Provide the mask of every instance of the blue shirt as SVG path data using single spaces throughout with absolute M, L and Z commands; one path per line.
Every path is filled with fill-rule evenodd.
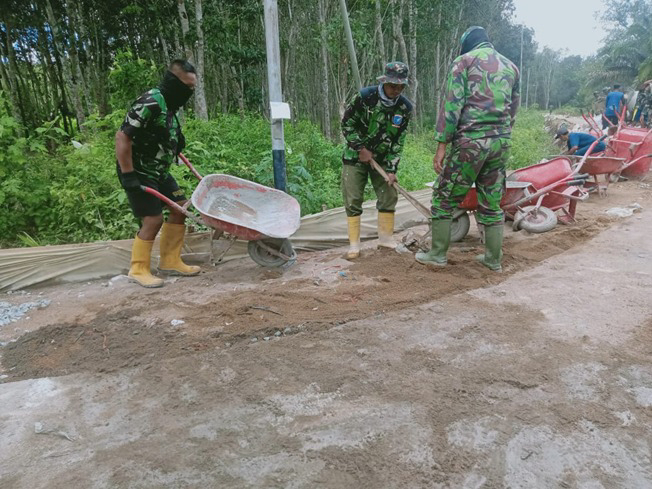
M 590 146 L 597 138 L 589 134 L 585 133 L 571 132 L 567 142 L 569 150 L 574 147 L 581 148 Z
M 570 133 L 567 144 L 569 149 L 573 147 L 578 147 L 574 154 L 578 156 L 583 156 L 588 150 L 590 146 L 597 138 L 592 135 L 585 133 Z M 604 142 L 599 142 L 593 149 L 591 154 L 598 153 L 604 151 L 606 147 Z
M 606 105 L 605 116 L 615 116 L 621 108 L 621 103 L 623 102 L 624 92 L 614 91 L 608 94 L 606 98 Z

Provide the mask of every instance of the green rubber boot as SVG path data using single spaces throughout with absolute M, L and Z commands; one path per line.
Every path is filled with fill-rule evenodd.
M 451 219 L 440 220 L 436 219 L 432 219 L 431 224 L 432 243 L 430 252 L 418 252 L 415 256 L 416 261 L 422 264 L 442 267 L 447 265 L 447 252 L 449 247 L 450 241 L 452 221 Z
M 485 253 L 476 256 L 476 260 L 491 270 L 499 272 L 503 270 L 501 266 L 503 235 L 504 228 L 502 223 L 498 225 L 486 226 L 484 228 L 485 244 Z

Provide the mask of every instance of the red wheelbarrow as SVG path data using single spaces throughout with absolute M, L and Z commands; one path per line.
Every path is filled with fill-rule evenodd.
M 170 207 L 175 209 L 196 222 L 216 230 L 214 240 L 227 233 L 231 236 L 231 245 L 237 238 L 248 241 L 248 253 L 255 262 L 264 267 L 279 267 L 296 262 L 296 254 L 288 238 L 300 227 L 300 207 L 298 201 L 284 192 L 229 175 L 213 174 L 202 177 L 184 155 L 179 156 L 200 182 L 185 205 L 181 206 L 152 188 L 141 186 L 144 191 L 157 197 Z M 199 213 L 201 218 L 197 217 L 188 209 L 191 203 Z
M 600 196 L 606 196 L 607 188 L 613 174 L 619 173 L 625 166 L 625 162 L 624 158 L 605 156 L 588 156 L 582 163 L 579 171 L 585 173 L 594 178 L 594 182 L 587 182 L 585 186 L 597 189 Z M 599 178 L 600 174 L 605 176 L 604 182 L 600 182 Z
M 615 135 L 609 142 L 606 150 L 605 155 L 624 159 L 625 165 L 620 169 L 620 174 L 627 178 L 639 180 L 645 178 L 648 174 L 652 165 L 652 129 L 638 128 L 623 126 L 618 129 Z
M 501 202 L 501 207 L 507 218 L 514 221 L 513 230 L 523 229 L 533 233 L 542 233 L 553 229 L 559 220 L 573 223 L 577 202 L 588 199 L 588 194 L 581 187 L 589 175 L 581 175 L 572 168 L 570 160 L 565 157 L 558 157 L 551 160 L 516 170 L 507 177 L 505 193 Z M 451 241 L 459 241 L 468 233 L 470 226 L 469 212 L 477 212 L 478 202 L 476 188 L 472 187 L 454 215 L 451 237 Z M 559 219 L 555 211 L 562 210 L 563 214 Z

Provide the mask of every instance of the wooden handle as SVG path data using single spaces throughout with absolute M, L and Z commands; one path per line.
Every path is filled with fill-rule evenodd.
M 416 199 L 412 196 L 403 188 L 395 181 L 392 186 L 407 200 L 423 215 L 428 219 L 432 218 L 431 212 Z M 372 158 L 370 161 L 372 168 L 376 171 L 389 183 L 389 178 L 387 174 L 381 166 Z

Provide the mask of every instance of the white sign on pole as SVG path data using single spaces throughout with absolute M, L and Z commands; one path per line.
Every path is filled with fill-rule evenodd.
M 271 119 L 291 119 L 290 107 L 288 103 L 271 101 L 270 105 Z

